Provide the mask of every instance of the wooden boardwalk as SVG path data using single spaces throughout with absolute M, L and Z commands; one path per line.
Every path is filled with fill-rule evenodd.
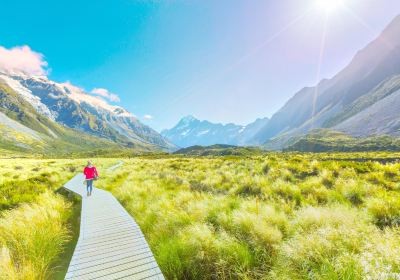
M 91 196 L 87 197 L 83 174 L 78 174 L 63 186 L 67 189 L 82 196 L 82 206 L 79 238 L 65 278 L 69 280 L 72 279 L 87 280 L 92 279 L 164 279 L 164 278 L 146 241 L 139 227 L 133 219 L 111 193 L 100 189 L 94 188 Z M 123 163 L 120 163 L 109 170 L 113 170 Z

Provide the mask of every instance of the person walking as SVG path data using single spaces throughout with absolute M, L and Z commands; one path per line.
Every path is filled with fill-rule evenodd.
M 90 196 L 92 192 L 93 186 L 93 181 L 97 179 L 99 176 L 96 167 L 92 165 L 91 161 L 87 161 L 87 166 L 85 167 L 83 172 L 85 176 L 85 178 L 87 189 L 87 196 Z

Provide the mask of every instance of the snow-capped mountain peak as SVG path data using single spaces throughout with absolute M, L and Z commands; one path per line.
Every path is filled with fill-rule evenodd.
M 171 129 L 162 131 L 161 134 L 172 141 L 175 144 L 181 147 L 186 147 L 196 145 L 230 144 L 231 145 L 244 145 L 249 144 L 248 140 L 253 137 L 260 127 L 264 125 L 268 122 L 267 118 L 257 120 L 257 121 L 246 126 L 238 125 L 232 123 L 226 124 L 216 123 L 212 123 L 208 121 L 201 121 L 190 115 L 181 119 L 176 126 Z
M 41 102 L 41 98 L 32 94 L 31 90 L 21 85 L 20 81 L 18 79 L 12 78 L 13 76 L 6 75 L 5 73 L 0 73 L 0 80 L 3 80 L 7 85 L 13 89 L 29 103 L 33 106 L 38 113 L 47 117 L 53 120 L 54 121 L 57 117 L 57 113 L 53 111 L 50 110 L 46 105 Z M 14 73 L 13 72 L 14 78 L 16 73 Z M 21 75 L 16 76 L 21 78 Z
M 0 80 L 7 85 L 16 93 L 25 99 L 39 114 L 65 126 L 85 132 L 120 143 L 131 146 L 135 143 L 157 146 L 166 149 L 174 149 L 173 145 L 167 141 L 159 134 L 149 127 L 143 124 L 131 113 L 122 107 L 110 104 L 103 98 L 89 94 L 81 88 L 74 85 L 69 82 L 60 83 L 52 81 L 46 77 L 14 73 L 11 76 L 4 72 L 0 74 Z
M 70 98 L 76 102 L 80 104 L 85 103 L 98 109 L 106 111 L 120 117 L 131 117 L 133 118 L 136 117 L 125 109 L 119 106 L 111 105 L 106 101 L 100 97 L 91 95 L 85 92 L 83 89 L 73 85 L 69 81 L 64 83 L 56 83 L 55 85 L 61 90 Z

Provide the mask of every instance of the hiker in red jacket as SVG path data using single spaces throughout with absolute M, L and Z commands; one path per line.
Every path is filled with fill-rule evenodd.
M 87 165 L 84 169 L 83 174 L 84 172 L 87 188 L 87 196 L 90 196 L 92 192 L 93 184 L 93 180 L 96 180 L 99 176 L 95 166 L 92 165 L 91 161 L 88 161 Z

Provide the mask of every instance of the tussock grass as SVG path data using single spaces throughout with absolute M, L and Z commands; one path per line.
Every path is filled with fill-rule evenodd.
M 71 202 L 61 195 L 54 195 L 55 191 L 85 166 L 85 160 L 79 159 L 70 160 L 66 159 L 59 160 L 9 159 L 4 159 L 0 168 L 0 279 L 62 279 L 65 268 L 69 263 L 64 260 L 60 260 L 60 256 L 68 259 L 73 251 L 70 247 L 74 246 L 72 237 L 77 238 L 77 203 L 74 204 L 74 210 Z M 100 172 L 118 161 L 114 159 L 103 159 L 97 163 Z M 76 228 L 71 228 L 70 224 L 74 224 Z
M 250 157 L 187 157 L 139 158 L 127 160 L 125 165 L 97 184 L 112 191 L 139 223 L 165 276 L 169 279 L 379 279 L 400 271 L 399 251 L 399 212 L 400 206 L 399 163 L 357 162 L 345 160 L 345 158 L 386 156 L 382 154 L 292 154 L 284 153 Z M 340 158 L 344 160 L 335 161 L 328 158 Z
M 395 162 L 370 162 L 363 159 L 393 157 L 397 155 L 380 153 L 350 154 L 270 154 L 259 156 L 199 157 L 168 156 L 126 159 L 123 167 L 107 173 L 106 168 L 116 163 L 116 159 L 95 159 L 102 178 L 95 184 L 112 192 L 135 218 L 143 231 L 162 270 L 167 279 L 395 279 L 395 273 L 400 273 L 400 164 Z M 72 235 L 68 225 L 72 212 L 70 203 L 51 192 L 83 168 L 85 163 L 83 159 L 57 160 L 10 159 L 0 163 L 0 221 L 1 263 L 0 274 L 3 279 L 53 279 L 59 257 Z
M 62 250 L 64 245 L 69 240 L 69 231 L 66 226 L 69 216 L 70 204 L 60 197 L 46 192 L 37 197 L 37 203 L 29 204 L 25 204 L 16 209 L 8 211 L 4 211 L 0 220 L 0 244 L 2 248 L 0 262 L 0 279 L 50 279 L 51 274 L 50 267 Z

